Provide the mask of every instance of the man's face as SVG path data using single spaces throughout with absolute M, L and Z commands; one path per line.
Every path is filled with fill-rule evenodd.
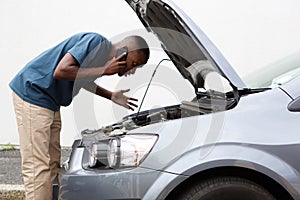
M 136 69 L 142 67 L 146 62 L 145 55 L 140 51 L 132 51 L 128 53 L 126 61 L 126 67 L 125 67 L 120 70 L 119 69 L 118 75 L 121 76 L 126 75 L 124 76 L 130 75 L 135 73 Z

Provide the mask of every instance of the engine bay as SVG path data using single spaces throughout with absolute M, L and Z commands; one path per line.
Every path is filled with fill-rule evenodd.
M 88 147 L 88 143 L 105 139 L 112 137 L 124 135 L 129 131 L 134 129 L 152 124 L 173 120 L 194 116 L 198 115 L 209 114 L 209 113 L 223 111 L 234 107 L 235 103 L 235 98 L 231 95 L 226 94 L 214 91 L 208 91 L 204 93 L 198 93 L 196 98 L 191 101 L 184 101 L 180 104 L 148 110 L 126 116 L 120 121 L 111 125 L 101 127 L 101 128 L 96 130 L 92 130 L 86 129 L 81 132 L 83 141 Z

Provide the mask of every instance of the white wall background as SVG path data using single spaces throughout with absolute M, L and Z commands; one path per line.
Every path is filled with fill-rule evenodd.
M 102 34 L 109 38 L 124 32 L 132 31 L 143 27 L 133 12 L 123 0 L 111 0 L 107 1 L 91 0 L 79 1 L 75 0 L 29 0 L 25 1 L 17 0 L 0 0 L 0 24 L 1 28 L 0 35 L 0 100 L 0 122 L 1 126 L 0 139 L 0 144 L 12 143 L 18 145 L 18 137 L 10 90 L 8 84 L 15 74 L 30 60 L 46 49 L 75 33 L 85 31 L 94 31 Z M 177 0 L 179 6 L 192 13 L 192 18 L 197 19 L 202 28 L 217 45 L 234 66 L 243 66 L 242 73 L 250 71 L 257 65 L 266 64 L 278 57 L 284 52 L 294 52 L 299 49 L 300 39 L 299 35 L 300 23 L 300 0 L 230 0 L 226 1 L 214 0 L 197 0 L 197 5 L 194 5 L 195 1 Z M 81 130 L 75 125 L 72 106 L 62 109 L 63 126 L 61 140 L 62 146 L 70 146 Z M 97 120 L 100 125 L 106 125 L 118 119 L 111 114 L 112 104 L 108 101 L 97 98 Z M 105 83 L 105 78 L 101 83 L 112 90 L 117 84 L 113 78 Z M 134 96 L 141 99 L 143 93 L 135 90 Z M 173 99 L 171 94 L 169 98 L 164 99 L 176 102 L 181 99 Z M 155 60 L 157 53 L 153 52 L 151 59 Z

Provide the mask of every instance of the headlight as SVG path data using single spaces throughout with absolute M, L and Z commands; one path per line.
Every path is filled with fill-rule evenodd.
M 134 167 L 138 166 L 146 157 L 149 153 L 157 140 L 158 136 L 153 134 L 134 134 L 130 135 L 126 135 L 121 137 L 117 137 L 109 140 L 101 141 L 93 144 L 91 148 L 89 163 L 90 167 L 94 167 L 99 161 L 103 165 L 108 166 L 111 168 Z
M 108 164 L 107 157 L 108 141 L 105 141 L 101 142 L 92 144 L 90 151 L 89 162 L 89 166 L 92 167 L 96 166 L 97 162 L 101 162 L 101 164 L 107 166 Z

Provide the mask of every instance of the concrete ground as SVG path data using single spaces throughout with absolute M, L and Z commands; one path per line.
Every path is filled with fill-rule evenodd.
M 21 160 L 20 153 L 18 149 L 14 149 L 16 150 L 8 150 L 0 151 L 0 199 L 3 200 L 18 200 L 25 199 L 23 182 L 21 172 Z M 63 162 L 67 160 L 70 154 L 71 150 L 70 148 L 62 148 L 62 156 L 61 161 Z

